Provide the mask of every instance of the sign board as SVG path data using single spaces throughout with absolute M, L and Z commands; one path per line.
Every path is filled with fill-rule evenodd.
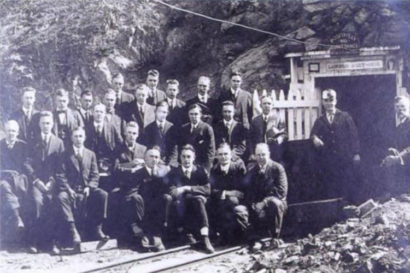
M 338 34 L 333 38 L 329 41 L 332 45 L 330 48 L 330 54 L 331 56 L 352 55 L 358 55 L 360 51 L 359 39 L 355 33 L 345 32 L 343 32 Z
M 383 69 L 383 61 L 381 60 L 370 60 L 368 61 L 361 61 L 343 62 L 331 63 L 327 64 L 327 69 L 331 71 L 340 70 L 356 70 L 377 69 Z

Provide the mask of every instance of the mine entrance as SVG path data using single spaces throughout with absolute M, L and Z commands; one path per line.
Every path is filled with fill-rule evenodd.
M 392 137 L 395 127 L 394 98 L 396 95 L 396 80 L 394 75 L 368 75 L 364 76 L 347 76 L 316 78 L 315 84 L 319 89 L 332 88 L 336 90 L 338 95 L 338 108 L 343 111 L 347 111 L 353 118 L 357 126 L 361 147 L 361 151 L 363 183 L 368 186 L 378 181 L 380 175 L 377 175 L 379 166 L 386 153 L 387 148 L 391 146 Z

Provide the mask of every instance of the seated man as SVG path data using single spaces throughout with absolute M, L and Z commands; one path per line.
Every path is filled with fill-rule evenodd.
M 107 199 L 107 193 L 98 187 L 99 179 L 97 160 L 94 152 L 84 147 L 85 135 L 85 131 L 81 126 L 73 130 L 71 138 L 73 145 L 67 148 L 64 154 L 63 161 L 64 178 L 58 187 L 58 194 L 56 199 L 58 209 L 63 217 L 64 224 L 69 226 L 72 243 L 76 246 L 82 241 L 76 227 L 76 223 L 82 225 L 82 229 L 89 238 L 93 240 L 104 240 L 109 238 L 102 232 L 102 223 L 106 217 Z
M 232 151 L 227 143 L 222 143 L 217 150 L 218 163 L 211 169 L 210 179 L 211 189 L 211 211 L 213 215 L 212 219 L 216 230 L 221 236 L 222 241 L 228 243 L 233 243 L 239 239 L 248 226 L 248 214 L 244 205 L 244 194 L 243 181 L 246 171 L 245 164 L 240 158 L 232 159 Z
M 195 151 L 192 145 L 189 144 L 182 147 L 181 154 L 181 166 L 172 169 L 167 178 L 169 185 L 169 191 L 167 211 L 169 211 L 169 205 L 172 204 L 176 206 L 177 216 L 177 220 L 179 223 L 179 229 L 183 228 L 185 230 L 187 237 L 192 244 L 196 242 L 191 232 L 200 232 L 202 239 L 204 249 L 209 253 L 213 253 L 214 249 L 211 244 L 209 238 L 209 230 L 208 217 L 205 205 L 210 194 L 210 186 L 208 177 L 204 168 L 199 165 L 194 165 L 195 157 Z M 166 218 L 164 225 L 168 226 L 168 218 Z
M 259 240 L 264 233 L 268 231 L 274 240 L 279 238 L 281 228 L 284 214 L 287 208 L 287 204 L 286 200 L 288 188 L 287 178 L 286 173 L 282 165 L 271 160 L 269 148 L 266 143 L 260 143 L 256 145 L 255 154 L 257 164 L 250 169 L 245 179 L 246 192 L 245 199 L 250 215 L 250 221 L 252 228 L 248 230 L 250 236 L 249 238 L 254 250 L 258 250 L 263 246 Z

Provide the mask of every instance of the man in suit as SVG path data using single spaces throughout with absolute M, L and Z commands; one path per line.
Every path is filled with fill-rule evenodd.
M 227 143 L 231 147 L 234 157 L 238 157 L 244 159 L 246 148 L 246 140 L 247 132 L 240 122 L 234 120 L 234 105 L 232 101 L 226 101 L 222 103 L 222 112 L 223 120 L 222 120 L 215 124 L 214 129 L 215 135 L 215 139 L 216 147 L 218 147 L 223 143 Z
M 187 119 L 186 116 L 185 106 L 186 106 L 185 102 L 177 98 L 177 96 L 179 92 L 179 83 L 178 81 L 174 79 L 169 79 L 171 80 L 167 80 L 167 89 L 166 87 L 167 100 L 169 107 L 169 113 L 167 117 L 167 120 L 174 124 L 175 126 L 180 127 L 185 122 L 183 121 Z
M 351 200 L 354 196 L 354 191 L 357 191 L 358 186 L 355 175 L 354 166 L 360 163 L 358 132 L 354 122 L 350 115 L 346 112 L 341 111 L 336 108 L 337 100 L 336 91 L 330 89 L 322 91 L 322 103 L 326 112 L 316 120 L 311 131 L 311 137 L 313 144 L 318 156 L 318 166 L 325 192 L 323 197 L 333 198 L 342 196 Z
M 22 94 L 22 108 L 14 112 L 10 115 L 9 120 L 14 120 L 18 122 L 20 130 L 18 138 L 22 140 L 27 142 L 31 142 L 40 132 L 39 125 L 39 112 L 34 107 L 36 99 L 36 90 L 32 87 L 25 87 L 21 90 Z
M 29 153 L 27 165 L 28 171 L 28 179 L 32 186 L 30 194 L 34 203 L 31 207 L 34 211 L 32 211 L 33 220 L 28 231 L 29 244 L 31 245 L 30 252 L 37 252 L 37 247 L 43 243 L 47 247 L 51 247 L 52 253 L 57 254 L 59 251 L 54 244 L 56 239 L 55 228 L 55 212 L 52 203 L 56 191 L 55 186 L 57 180 L 61 179 L 62 167 L 62 157 L 64 150 L 64 142 L 52 133 L 52 129 L 54 125 L 54 121 L 53 114 L 47 110 L 40 113 L 40 133 L 32 143 Z
M 86 90 L 81 93 L 80 100 L 81 105 L 80 109 L 77 110 L 82 119 L 84 126 L 88 126 L 88 124 L 92 122 L 92 115 L 93 99 L 93 95 L 91 91 L 90 90 Z
M 280 234 L 284 214 L 287 208 L 287 197 L 288 185 L 286 173 L 282 165 L 271 160 L 269 148 L 266 143 L 258 143 L 255 149 L 255 156 L 257 164 L 250 168 L 245 178 L 245 202 L 247 205 L 251 227 L 248 228 L 248 237 L 254 251 L 261 250 L 262 244 L 259 240 L 267 230 L 274 240 L 278 239 Z
M 140 132 L 141 137 L 144 132 L 145 128 L 149 124 L 155 120 L 155 106 L 150 105 L 146 102 L 148 97 L 149 92 L 149 88 L 145 84 L 141 84 L 136 87 L 135 93 L 135 100 L 127 107 L 129 111 L 126 117 L 126 122 L 134 121 L 138 124 Z
M 121 119 L 121 118 L 117 113 L 115 108 L 116 100 L 116 94 L 114 90 L 110 89 L 108 89 L 104 96 L 103 102 L 106 107 L 106 121 L 113 124 L 116 128 L 119 132 L 120 131 L 122 136 L 124 136 L 124 133 L 125 121 Z
M 216 122 L 216 117 L 215 113 L 217 105 L 217 100 L 210 97 L 210 85 L 211 81 L 209 77 L 202 76 L 198 78 L 197 89 L 197 96 L 187 101 L 187 107 L 189 108 L 190 105 L 197 104 L 202 107 L 202 120 L 212 126 L 213 123 Z
M 199 165 L 194 165 L 195 157 L 195 150 L 193 146 L 188 144 L 182 147 L 181 154 L 181 166 L 174 168 L 169 172 L 167 180 L 169 184 L 169 195 L 167 199 L 168 207 L 172 204 L 176 206 L 177 220 L 180 226 L 179 230 L 184 230 L 190 243 L 197 243 L 192 233 L 195 232 L 200 234 L 205 251 L 209 253 L 213 253 L 214 249 L 209 239 L 209 229 L 208 216 L 205 205 L 210 194 L 210 186 L 208 177 L 204 168 Z M 166 217 L 166 226 L 169 219 Z
M 285 121 L 281 119 L 277 113 L 273 109 L 273 99 L 269 96 L 264 96 L 261 101 L 262 114 L 254 118 L 251 123 L 251 128 L 249 133 L 250 137 L 249 141 L 251 145 L 250 144 L 250 149 L 251 153 L 253 153 L 257 143 L 266 143 L 269 145 L 272 158 L 274 161 L 281 162 L 283 161 L 283 150 L 284 142 L 286 138 L 285 125 Z
M 240 72 L 233 72 L 231 75 L 231 82 L 230 89 L 226 90 L 221 93 L 219 98 L 220 104 L 226 100 L 230 100 L 234 102 L 235 108 L 235 120 L 240 121 L 247 130 L 249 130 L 252 117 L 253 113 L 252 112 L 252 98 L 251 94 L 247 91 L 241 89 L 242 80 L 242 76 Z
M 118 73 L 113 75 L 112 80 L 112 89 L 115 91 L 116 95 L 116 101 L 115 108 L 117 112 L 118 115 L 123 119 L 125 119 L 125 116 L 128 111 L 127 106 L 134 100 L 134 96 L 131 94 L 124 91 L 123 90 L 124 82 L 124 78 L 122 74 Z
M 160 102 L 166 100 L 167 97 L 164 91 L 158 89 L 159 78 L 159 74 L 158 70 L 153 69 L 148 71 L 146 81 L 146 85 L 148 86 L 149 90 L 147 101 L 147 103 L 153 106 L 158 105 L 156 104 Z
M 194 104 L 189 106 L 188 115 L 191 122 L 184 124 L 180 130 L 179 141 L 179 151 L 184 145 L 188 144 L 192 145 L 196 151 L 196 163 L 202 166 L 209 172 L 211 168 L 214 159 L 215 151 L 215 141 L 214 132 L 211 126 L 201 120 L 202 108 L 198 104 Z
M 239 158 L 233 159 L 232 157 L 233 153 L 228 143 L 222 143 L 217 150 L 217 154 L 218 162 L 213 167 L 210 174 L 211 194 L 211 206 L 210 206 L 214 222 L 215 231 L 221 235 L 222 242 L 229 243 L 233 243 L 239 239 L 247 227 L 248 219 L 248 215 L 245 208 L 243 207 L 244 201 L 244 191 L 243 180 L 246 173 L 246 168 L 244 162 Z
M 109 238 L 102 232 L 102 224 L 106 217 L 107 213 L 107 201 L 108 193 L 98 187 L 99 179 L 99 175 L 96 156 L 94 152 L 84 147 L 85 135 L 85 131 L 81 126 L 73 130 L 71 138 L 73 145 L 66 148 L 63 159 L 63 168 L 65 177 L 58 186 L 58 193 L 56 199 L 57 206 L 65 226 L 69 226 L 71 240 L 76 247 L 81 242 L 81 238 L 76 226 L 83 225 L 82 229 L 89 238 L 99 240 L 104 240 Z
M 177 154 L 176 135 L 176 131 L 173 124 L 166 120 L 168 113 L 169 106 L 166 101 L 162 101 L 157 104 L 155 112 L 155 121 L 151 123 L 145 128 L 144 133 L 140 141 L 149 148 L 156 146 L 160 147 L 161 153 L 161 158 L 167 166 L 172 160 L 172 165 L 175 166 L 177 165 Z
M 79 113 L 79 112 L 73 110 L 68 108 L 69 98 L 68 92 L 61 88 L 57 90 L 55 101 L 56 105 L 56 110 L 53 112 L 54 116 L 54 124 L 53 133 L 57 136 L 64 141 L 65 145 L 71 145 L 70 135 L 73 129 L 80 126 L 84 126 L 83 121 Z

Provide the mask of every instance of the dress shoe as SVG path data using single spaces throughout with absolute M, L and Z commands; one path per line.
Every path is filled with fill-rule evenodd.
M 54 255 L 58 255 L 60 254 L 60 250 L 59 249 L 56 245 L 57 244 L 53 244 L 51 250 L 51 254 Z
M 252 252 L 256 252 L 262 250 L 263 246 L 262 242 L 258 241 L 254 242 L 251 248 L 251 250 Z
M 102 225 L 97 225 L 96 229 L 95 227 L 94 238 L 95 236 L 96 240 L 100 240 L 105 241 L 109 240 L 110 237 L 109 236 L 104 234 L 102 230 Z
M 197 241 L 192 233 L 187 233 L 185 236 L 186 244 L 188 244 L 192 245 L 197 243 Z
M 156 252 L 164 251 L 165 249 L 165 247 L 162 241 L 161 237 L 157 236 L 153 236 L 153 251 Z
M 31 254 L 37 254 L 38 253 L 38 249 L 34 246 L 29 246 L 28 248 L 28 252 Z
M 79 245 L 81 242 L 81 238 L 79 233 L 75 227 L 70 229 L 71 234 L 72 242 L 74 246 Z
M 203 241 L 204 249 L 207 253 L 211 254 L 215 252 L 215 250 L 212 245 L 210 241 L 208 236 L 203 236 Z

